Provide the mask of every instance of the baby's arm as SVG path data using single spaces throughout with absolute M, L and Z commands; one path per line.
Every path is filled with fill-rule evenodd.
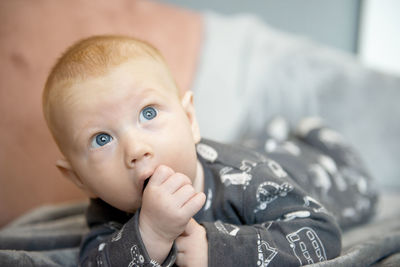
M 81 244 L 79 259 L 79 266 L 151 266 L 152 261 L 148 254 L 140 234 L 139 227 L 139 214 L 137 211 L 134 216 L 129 219 L 127 214 L 112 207 L 99 199 L 92 200 L 88 212 L 88 223 L 91 231 L 86 235 Z M 170 255 L 168 256 L 163 265 L 165 265 L 175 260 L 175 251 L 171 251 Z M 128 221 L 124 224 L 118 223 Z

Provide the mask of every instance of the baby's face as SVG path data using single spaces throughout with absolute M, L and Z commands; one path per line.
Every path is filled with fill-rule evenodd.
M 157 167 L 162 164 L 171 167 L 174 171 L 185 174 L 193 180 L 196 176 L 197 159 L 195 150 L 196 134 L 192 127 L 195 122 L 194 117 L 182 104 L 173 82 L 169 77 L 163 66 L 150 60 L 143 59 L 139 62 L 129 62 L 114 68 L 111 72 L 104 76 L 77 83 L 67 90 L 69 94 L 64 94 L 62 103 L 56 111 L 58 120 L 62 122 L 64 133 L 61 139 L 61 145 L 74 170 L 89 191 L 94 195 L 101 198 L 115 207 L 128 212 L 133 212 L 140 208 L 144 181 L 151 176 Z

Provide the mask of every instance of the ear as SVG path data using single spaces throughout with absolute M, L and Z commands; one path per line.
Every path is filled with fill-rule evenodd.
M 79 188 L 86 193 L 86 195 L 90 197 L 91 198 L 96 198 L 97 196 L 93 193 L 87 187 L 82 181 L 78 174 L 74 171 L 70 162 L 64 159 L 60 159 L 56 161 L 56 166 L 60 171 L 63 175 L 66 178 L 71 181 Z
M 195 110 L 193 100 L 193 92 L 191 91 L 186 91 L 183 97 L 182 98 L 181 102 L 184 109 L 191 125 L 191 128 L 193 136 L 195 143 L 199 142 L 201 138 L 200 132 L 197 120 L 195 113 Z

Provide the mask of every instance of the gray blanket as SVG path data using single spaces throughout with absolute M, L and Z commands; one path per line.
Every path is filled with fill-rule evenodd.
M 70 203 L 61 205 L 43 206 L 32 211 L 21 217 L 2 229 L 0 232 L 0 266 L 25 266 L 77 266 L 77 262 L 80 242 L 83 235 L 88 231 L 84 216 L 84 212 L 88 203 Z
M 78 251 L 81 238 L 88 230 L 85 224 L 84 213 L 87 202 L 47 206 L 41 207 L 26 214 L 0 230 L 0 266 L 77 266 Z M 325 262 L 312 265 L 313 266 L 400 266 L 400 211 L 395 203 L 399 203 L 400 193 L 384 193 L 381 197 L 375 218 L 367 223 L 349 230 L 343 233 L 343 250 L 341 257 Z

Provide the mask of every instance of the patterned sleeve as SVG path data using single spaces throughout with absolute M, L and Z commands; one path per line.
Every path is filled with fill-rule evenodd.
M 241 197 L 227 197 L 234 200 L 226 208 L 226 212 L 230 214 L 230 208 L 243 216 L 237 218 L 238 222 L 233 224 L 224 223 L 220 221 L 202 223 L 206 229 L 209 246 L 209 266 L 297 266 L 314 263 L 333 258 L 339 255 L 341 250 L 341 234 L 338 226 L 333 217 L 315 200 L 302 190 L 274 160 L 267 160 L 267 162 L 256 166 L 251 173 L 251 181 L 245 188 Z M 238 190 L 228 190 L 226 194 L 238 194 Z
M 80 266 L 124 266 L 128 267 L 139 266 L 149 267 L 160 266 L 172 266 L 176 258 L 176 253 L 175 244 L 166 259 L 161 265 L 155 261 L 150 259 L 140 235 L 138 225 L 139 212 L 136 213 L 126 224 L 122 225 L 112 222 L 93 227 L 89 233 L 84 239 L 81 245 L 80 256 Z

